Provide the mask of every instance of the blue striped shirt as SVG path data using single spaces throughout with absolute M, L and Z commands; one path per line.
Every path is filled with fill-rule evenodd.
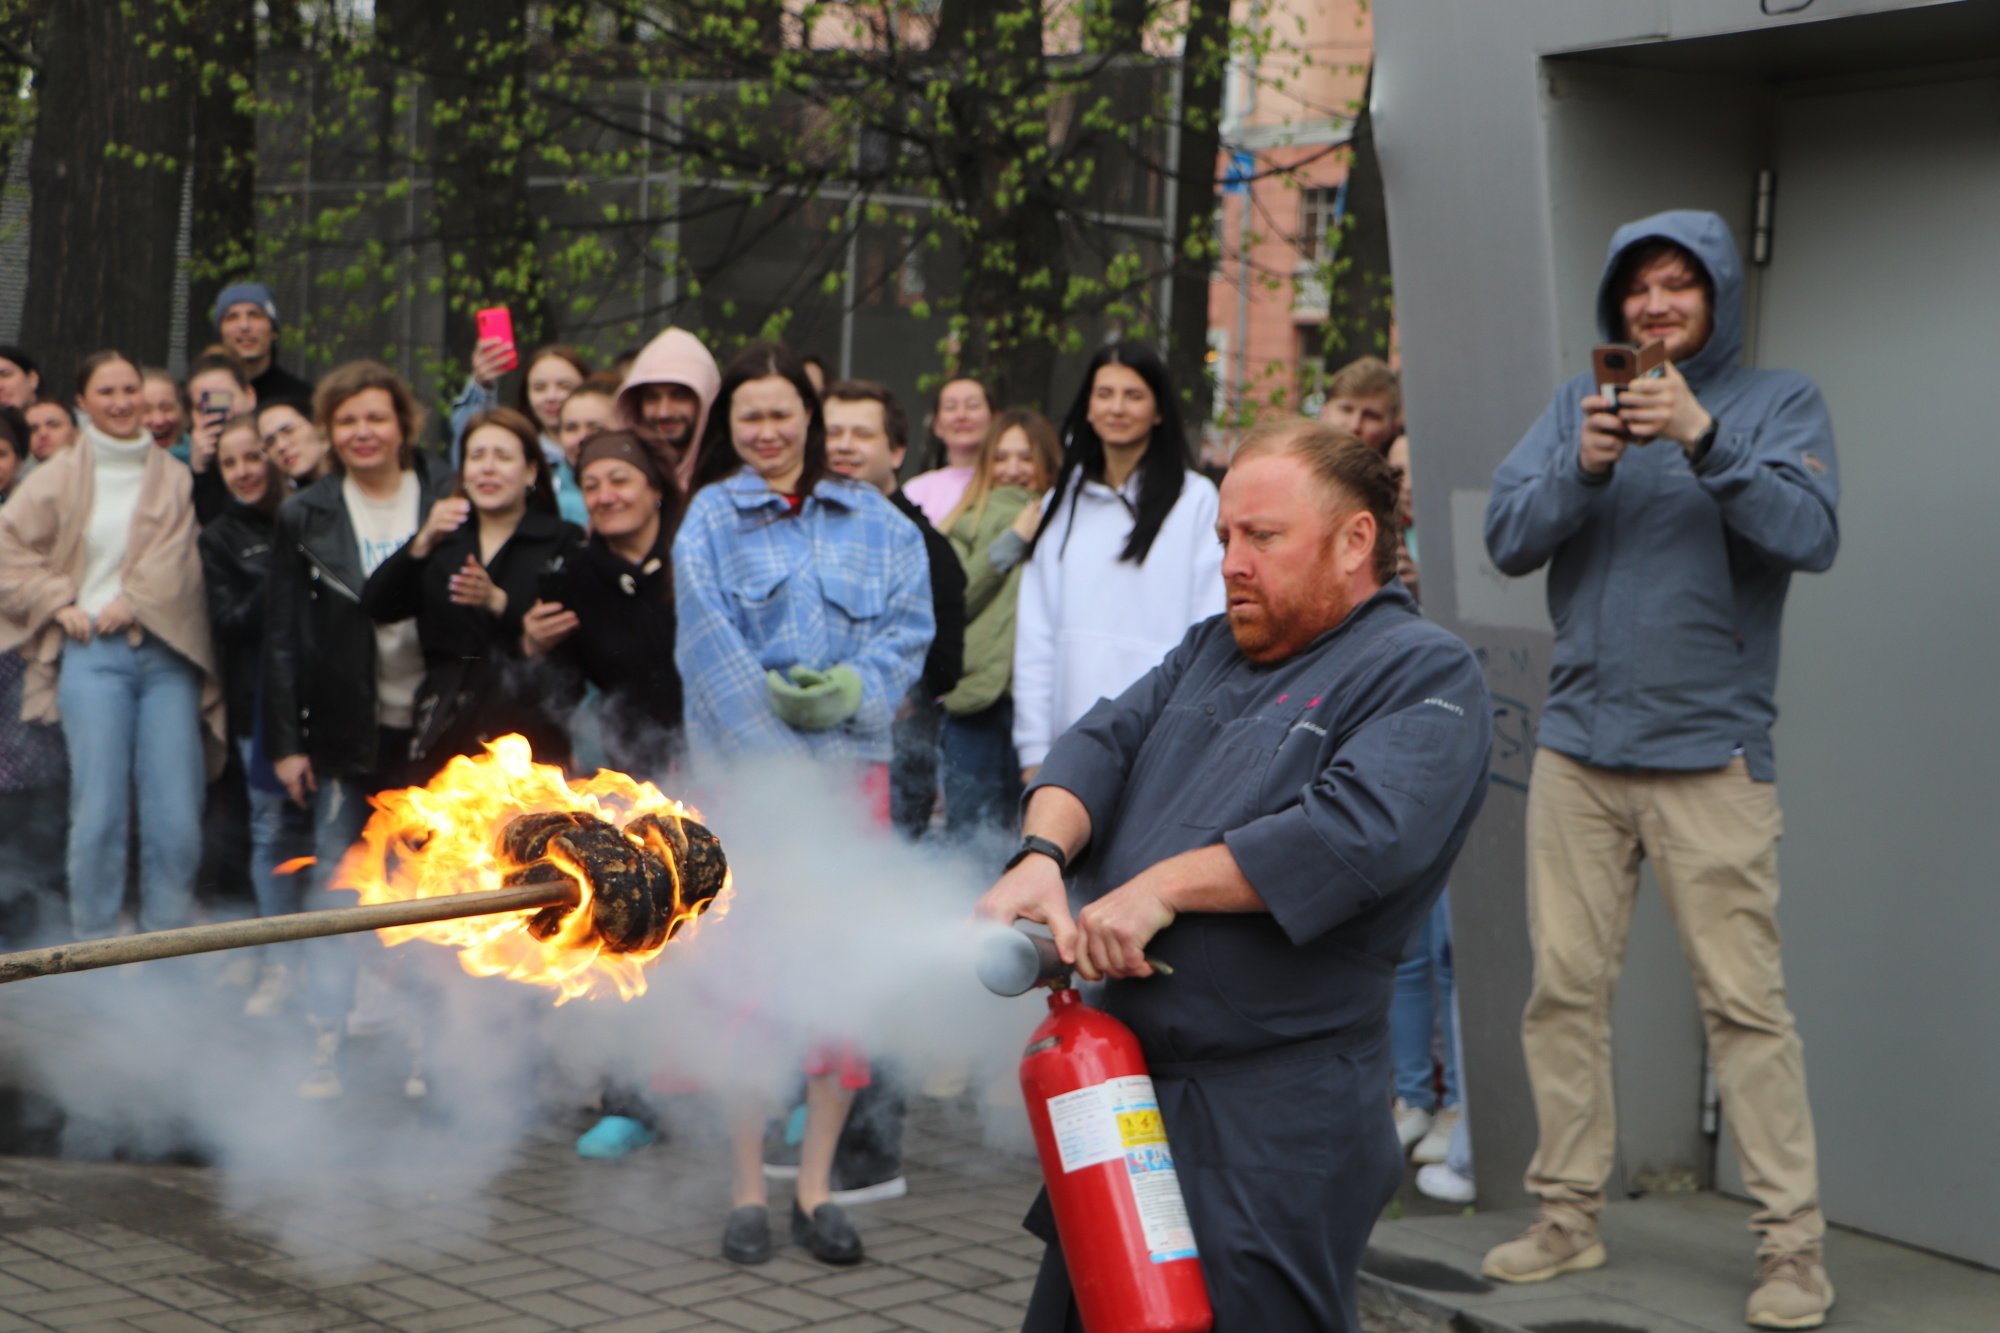
M 673 552 L 677 620 L 676 662 L 686 689 L 686 735 L 693 755 L 733 757 L 787 753 L 860 763 L 888 762 L 894 714 L 920 672 L 934 629 L 927 558 L 920 532 L 876 490 L 835 476 L 818 483 L 797 514 L 748 467 L 695 494 L 676 536 Z M 851 667 L 863 680 L 862 706 L 846 723 L 822 732 L 800 731 L 779 720 L 767 700 L 765 672 L 801 665 L 822 670 L 841 664 Z

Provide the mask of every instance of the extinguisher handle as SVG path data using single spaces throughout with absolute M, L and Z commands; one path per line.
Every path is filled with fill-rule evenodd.
M 976 966 L 981 981 L 992 993 L 1008 997 L 1018 996 L 1037 986 L 1066 984 L 1073 967 L 1062 960 L 1053 939 L 1016 929 L 998 928 L 989 932 L 979 943 Z M 1146 960 L 1159 975 L 1172 976 L 1173 968 L 1149 955 Z

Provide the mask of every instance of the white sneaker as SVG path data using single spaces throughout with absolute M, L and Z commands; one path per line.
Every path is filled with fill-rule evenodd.
M 1446 1159 L 1451 1137 L 1463 1114 L 1462 1104 L 1456 1104 L 1445 1108 L 1437 1114 L 1428 1131 L 1417 1144 L 1410 1157 L 1416 1163 L 1422 1165 L 1443 1163 Z
M 298 1088 L 298 1097 L 314 1101 L 341 1097 L 344 1091 L 338 1070 L 338 1062 L 342 1039 L 338 1027 L 318 1032 L 310 1071 Z
M 908 1192 L 908 1184 L 905 1175 L 897 1174 L 893 1178 L 870 1185 L 843 1190 L 832 1190 L 829 1195 L 829 1200 L 844 1207 L 905 1197 Z
M 1393 1104 L 1395 1124 L 1401 1148 L 1406 1153 L 1430 1131 L 1434 1115 L 1429 1111 L 1412 1107 L 1400 1097 Z
M 1477 1198 L 1474 1182 L 1441 1163 L 1424 1166 L 1418 1171 L 1415 1182 L 1417 1190 L 1426 1197 L 1443 1202 L 1457 1204 L 1470 1204 Z
M 256 959 L 247 957 L 236 957 L 229 960 L 220 970 L 215 979 L 217 989 L 248 989 L 257 981 L 258 971 Z
M 248 1017 L 270 1017 L 281 1013 L 296 987 L 293 969 L 286 963 L 269 963 L 264 966 L 257 980 L 255 988 L 245 1001 L 243 1012 Z

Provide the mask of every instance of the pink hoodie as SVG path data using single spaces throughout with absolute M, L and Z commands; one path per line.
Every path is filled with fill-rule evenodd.
M 713 357 L 693 334 L 671 326 L 648 343 L 639 354 L 620 389 L 615 402 L 615 419 L 620 428 L 631 429 L 641 426 L 640 393 L 644 386 L 659 383 L 680 384 L 696 392 L 701 404 L 689 447 L 674 472 L 684 495 L 691 483 L 695 459 L 709 410 L 720 388 L 721 373 Z

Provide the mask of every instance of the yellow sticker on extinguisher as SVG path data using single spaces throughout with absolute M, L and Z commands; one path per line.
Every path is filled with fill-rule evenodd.
M 1128 1149 L 1146 1145 L 1164 1143 L 1166 1138 L 1162 1116 L 1156 1108 L 1121 1112 L 1117 1117 L 1121 1144 Z

